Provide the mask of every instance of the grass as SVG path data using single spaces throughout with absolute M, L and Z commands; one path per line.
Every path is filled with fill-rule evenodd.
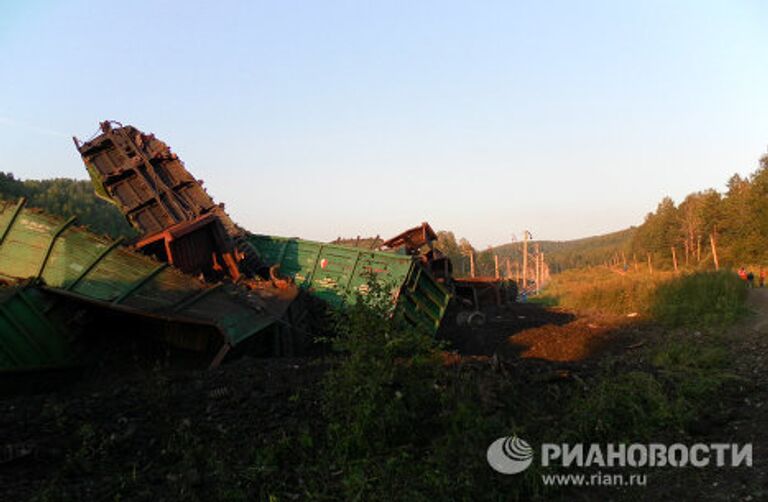
M 667 327 L 632 362 L 624 359 L 607 363 L 591 387 L 570 399 L 568 411 L 570 425 L 562 429 L 562 433 L 571 440 L 587 437 L 591 440 L 629 440 L 640 438 L 650 439 L 665 430 L 686 434 L 703 414 L 711 414 L 716 407 L 716 397 L 735 378 L 729 371 L 730 362 L 729 343 L 723 334 L 723 328 L 737 321 L 747 312 L 745 305 L 747 290 L 735 273 L 727 271 L 683 274 L 659 273 L 652 275 L 641 273 L 620 274 L 600 268 L 567 272 L 555 277 L 545 294 L 549 301 L 580 312 L 618 315 L 639 312 L 645 320 Z
M 630 442 L 648 439 L 660 431 L 666 429 L 676 422 L 664 385 L 653 374 L 643 371 L 632 371 L 624 373 L 614 374 L 606 373 L 588 390 L 581 396 L 576 396 L 570 400 L 568 411 L 570 425 L 565 432 L 566 439 L 578 443 L 581 438 L 588 438 L 590 442 Z
M 519 428 L 512 414 L 491 412 L 478 391 L 478 374 L 449 372 L 442 366 L 441 345 L 432 337 L 418 331 L 393 314 L 387 289 L 371 284 L 367 294 L 337 318 L 333 345 L 339 351 L 337 362 L 321 382 L 323 427 L 288 436 L 281 442 L 261 449 L 256 468 L 249 470 L 251 481 L 261 487 L 262 498 L 282 500 L 298 496 L 305 499 L 382 500 L 526 500 L 540 495 L 542 488 L 537 482 L 535 468 L 516 480 L 496 475 L 487 465 L 484 451 L 492 441 Z M 513 393 L 499 392 L 498 404 L 510 399 Z
M 724 411 L 718 398 L 730 384 L 738 380 L 731 372 L 731 355 L 728 349 L 728 341 L 725 337 L 712 333 L 693 335 L 679 330 L 667 333 L 631 361 L 626 358 L 609 361 L 589 388 L 571 398 L 568 411 L 570 425 L 564 428 L 565 437 L 573 442 L 581 438 L 605 442 L 651 440 L 657 441 L 662 437 L 678 437 L 692 434 L 702 415 L 712 416 Z
M 571 270 L 554 276 L 551 283 L 543 292 L 542 298 L 550 304 L 556 304 L 578 312 L 617 315 L 624 315 L 634 312 L 647 312 L 653 302 L 655 292 L 659 285 L 673 279 L 672 274 L 658 272 L 652 275 L 632 272 L 618 273 L 603 267 Z
M 745 305 L 747 290 L 744 283 L 733 273 L 726 271 L 704 272 L 683 276 L 659 285 L 651 309 L 652 317 L 668 326 L 721 326 L 731 324 L 743 316 L 747 311 Z
M 670 327 L 683 326 L 723 326 L 734 323 L 746 313 L 745 304 L 747 289 L 734 273 L 728 271 L 675 274 L 668 272 L 657 272 L 653 274 L 631 272 L 622 274 L 601 267 L 592 269 L 572 270 L 555 276 L 550 286 L 545 290 L 542 301 L 551 304 L 555 304 L 583 313 L 618 315 L 637 313 Z

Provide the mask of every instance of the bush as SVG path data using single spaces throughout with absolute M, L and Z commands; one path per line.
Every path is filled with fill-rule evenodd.
M 339 365 L 329 371 L 323 385 L 326 416 L 328 420 L 329 440 L 338 458 L 351 459 L 421 442 L 436 425 L 440 403 L 439 371 L 442 363 L 435 340 L 430 335 L 408 324 L 395 309 L 389 289 L 371 281 L 366 293 L 345 311 L 336 315 L 334 348 L 344 354 L 344 358 Z
M 324 413 L 327 420 L 327 459 L 340 474 L 340 485 L 332 493 L 338 498 L 366 500 L 412 500 L 493 498 L 503 496 L 485 459 L 485 448 L 504 429 L 494 417 L 485 414 L 477 400 L 477 381 L 450 374 L 443 368 L 440 346 L 431 335 L 407 323 L 394 308 L 389 289 L 371 281 L 366 294 L 336 318 L 334 347 L 343 353 L 342 361 L 328 373 L 323 383 Z M 515 489 L 503 493 L 504 498 L 529 490 L 533 483 L 520 483 Z M 481 485 L 485 493 L 477 493 Z
M 489 444 L 503 434 L 513 432 L 511 414 L 490 412 L 478 392 L 480 373 L 447 370 L 442 364 L 441 345 L 430 335 L 407 323 L 394 307 L 390 288 L 371 282 L 363 295 L 343 312 L 335 314 L 333 347 L 341 354 L 321 382 L 323 429 L 306 429 L 259 449 L 247 474 L 248 482 L 259 486 L 261 497 L 362 500 L 526 500 L 542 490 L 535 466 L 515 479 L 497 474 L 488 466 L 485 454 Z

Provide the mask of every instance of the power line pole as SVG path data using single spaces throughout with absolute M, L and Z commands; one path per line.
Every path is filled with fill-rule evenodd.
M 541 265 L 540 260 L 541 256 L 539 243 L 535 243 L 535 284 L 537 295 L 540 289 L 541 277 Z
M 533 237 L 528 230 L 524 230 L 523 237 L 523 259 L 522 282 L 522 286 L 524 289 L 527 288 L 527 280 L 528 258 L 528 239 Z

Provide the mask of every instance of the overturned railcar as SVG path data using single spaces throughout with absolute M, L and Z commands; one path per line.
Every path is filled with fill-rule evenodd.
M 74 138 L 75 144 L 84 162 L 98 196 L 117 206 L 141 236 L 132 244 L 134 248 L 171 264 L 189 274 L 202 274 L 210 280 L 217 280 L 225 275 L 237 281 L 241 276 L 250 277 L 256 275 L 259 267 L 251 250 L 243 240 L 245 232 L 234 223 L 224 209 L 223 204 L 217 204 L 185 167 L 183 163 L 168 145 L 151 134 L 146 134 L 132 126 L 110 121 L 100 123 L 100 133 L 84 142 Z
M 450 292 L 433 277 L 417 257 L 403 254 L 371 250 L 299 239 L 252 234 L 246 239 L 258 254 L 260 260 L 272 266 L 279 266 L 280 274 L 291 277 L 299 287 L 334 307 L 338 307 L 355 301 L 359 292 L 364 292 L 371 275 L 384 284 L 391 285 L 393 297 L 407 320 L 433 334 L 437 331 L 450 300 Z
M 74 365 L 77 359 L 73 344 L 74 337 L 78 334 L 77 327 L 71 322 L 74 316 L 69 311 L 70 319 L 65 318 L 63 311 L 54 311 L 55 299 L 38 288 L 30 280 L 18 283 L 0 286 L 0 374 L 10 371 L 55 369 Z
M 286 336 L 282 319 L 298 292 L 297 288 L 279 288 L 265 280 L 247 289 L 231 283 L 208 284 L 165 263 L 123 247 L 120 242 L 103 237 L 75 225 L 74 217 L 66 220 L 26 208 L 23 198 L 17 203 L 0 203 L 0 282 L 11 283 L 32 279 L 44 293 L 86 304 L 92 308 L 117 312 L 153 322 L 168 329 L 158 329 L 166 342 L 184 348 L 215 353 L 212 364 L 217 365 L 230 350 L 255 336 Z M 43 337 L 56 337 L 55 331 L 41 331 Z M 291 345 L 285 340 L 278 340 L 281 346 Z

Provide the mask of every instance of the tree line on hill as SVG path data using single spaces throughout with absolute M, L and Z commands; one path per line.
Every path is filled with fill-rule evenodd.
M 611 261 L 624 250 L 625 255 L 629 249 L 629 245 L 637 229 L 633 227 L 608 234 L 567 241 L 533 240 L 528 242 L 529 264 L 533 268 L 533 255 L 537 248 L 542 254 L 551 273 L 557 273 L 567 269 L 587 267 Z M 513 274 L 523 266 L 523 243 L 519 241 L 488 248 L 484 250 L 477 250 L 464 238 L 456 239 L 454 233 L 449 231 L 439 231 L 438 236 L 438 247 L 448 255 L 454 264 L 454 268 L 459 275 L 465 275 L 469 273 L 470 262 L 468 257 L 471 250 L 475 255 L 476 275 L 492 277 L 495 273 L 495 257 L 498 257 L 501 276 L 507 276 L 507 260 L 510 264 L 509 269 Z
M 679 268 L 709 269 L 714 267 L 715 255 L 719 266 L 728 267 L 768 265 L 768 154 L 760 158 L 758 170 L 745 177 L 735 173 L 728 181 L 724 193 L 709 189 L 690 194 L 678 205 L 668 196 L 659 203 L 655 211 L 648 213 L 641 225 L 609 234 L 570 241 L 530 241 L 528 247 L 530 253 L 538 246 L 553 274 L 567 269 L 601 265 L 610 265 L 647 268 L 649 261 L 654 269 L 673 269 L 675 259 Z M 495 272 L 495 255 L 499 258 L 501 274 L 505 275 L 507 258 L 513 265 L 522 263 L 522 242 L 517 242 L 481 250 L 476 249 L 464 238 L 457 239 L 452 232 L 442 230 L 439 234 L 439 245 L 451 258 L 459 274 L 468 274 L 469 252 L 475 253 L 477 275 L 490 276 Z
M 634 257 L 646 262 L 649 256 L 654 266 L 669 268 L 673 266 L 673 248 L 679 267 L 710 268 L 714 265 L 714 251 L 721 266 L 732 267 L 747 265 L 768 264 L 768 154 L 760 159 L 758 170 L 745 177 L 735 174 L 727 181 L 727 190 L 723 193 L 710 189 L 690 194 L 677 206 L 671 198 L 666 197 L 660 202 L 655 211 L 648 214 L 630 242 L 630 249 Z
M 77 216 L 79 224 L 87 226 L 94 231 L 114 238 L 121 237 L 132 237 L 135 233 L 118 209 L 111 204 L 97 197 L 94 193 L 92 184 L 88 181 L 60 178 L 40 180 L 24 180 L 16 179 L 13 174 L 0 171 L 0 199 L 14 201 L 22 197 L 27 197 L 27 206 L 41 209 L 48 213 L 64 217 Z

